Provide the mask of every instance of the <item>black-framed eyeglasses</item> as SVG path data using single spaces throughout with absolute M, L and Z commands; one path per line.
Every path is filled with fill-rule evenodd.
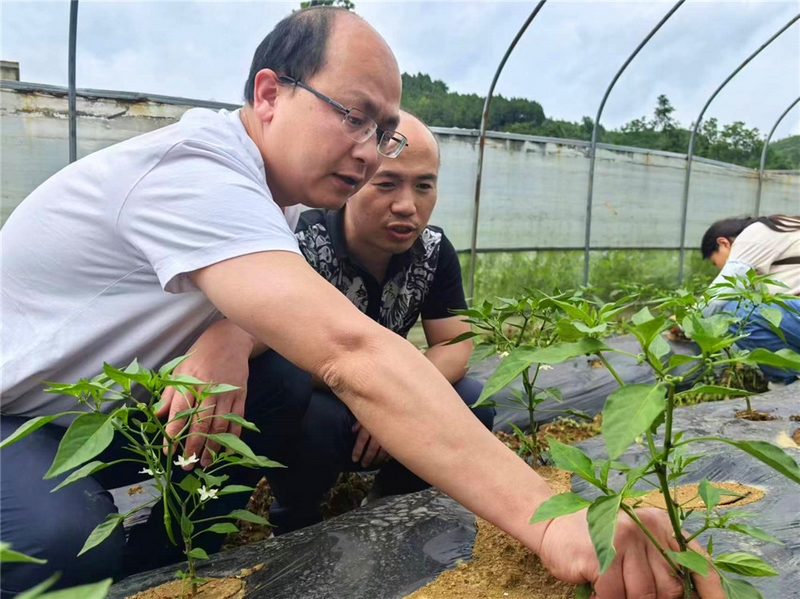
M 329 104 L 339 111 L 343 116 L 341 123 L 341 129 L 348 137 L 359 143 L 363 143 L 369 140 L 374 134 L 377 138 L 377 148 L 380 155 L 389 158 L 396 158 L 407 144 L 407 138 L 396 131 L 381 129 L 373 118 L 357 108 L 346 108 L 339 103 L 299 80 L 286 76 L 282 76 L 278 78 L 281 83 L 293 85 L 301 88 L 313 94 L 318 98 Z

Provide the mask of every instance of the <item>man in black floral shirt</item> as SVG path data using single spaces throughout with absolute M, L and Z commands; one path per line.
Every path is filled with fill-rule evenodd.
M 401 157 L 386 161 L 373 178 L 338 211 L 312 210 L 302 214 L 296 233 L 301 251 L 313 268 L 349 298 L 360 310 L 385 327 L 405 338 L 420 316 L 429 348 L 424 352 L 469 406 L 476 401 L 483 387 L 478 381 L 464 377 L 472 346 L 471 340 L 452 345 L 446 344 L 471 328 L 451 311 L 466 308 L 459 261 L 456 252 L 440 228 L 426 225 L 436 202 L 439 153 L 436 138 L 421 121 L 403 112 L 399 128 L 410 140 Z M 408 493 L 429 487 L 426 483 L 390 457 L 375 438 L 355 419 L 349 408 L 321 383 L 317 382 L 304 422 L 302 449 L 297 462 L 271 482 L 276 499 L 270 514 L 278 535 L 321 520 L 317 505 L 323 493 L 332 487 L 341 471 L 380 469 L 371 496 Z M 485 426 L 492 428 L 494 409 L 486 406 L 473 411 Z

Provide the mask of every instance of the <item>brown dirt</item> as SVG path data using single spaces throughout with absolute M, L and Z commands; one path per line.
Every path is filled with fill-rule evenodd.
M 789 416 L 789 420 L 794 421 L 800 421 L 800 415 L 798 414 L 794 414 Z
M 246 594 L 244 581 L 237 578 L 213 578 L 199 586 L 196 594 L 192 596 L 189 590 L 181 580 L 176 580 L 138 593 L 128 599 L 218 599 L 243 599 Z
M 536 556 L 516 540 L 485 521 L 477 519 L 478 532 L 474 546 L 472 560 L 442 574 L 434 581 L 410 595 L 405 599 L 567 599 L 573 597 L 573 586 L 552 578 Z M 537 470 L 558 493 L 568 491 L 570 487 L 570 473 L 550 468 L 541 468 Z
M 598 435 L 601 431 L 602 417 L 599 413 L 591 422 L 585 421 L 579 421 L 569 418 L 559 418 L 541 427 L 536 435 L 542 452 L 549 450 L 546 438 L 551 437 L 567 444 L 573 444 Z M 521 441 L 515 434 L 498 431 L 494 435 L 515 453 L 520 453 Z
M 741 419 L 753 421 L 767 421 L 776 420 L 780 418 L 766 413 L 753 410 L 740 410 L 735 412 L 735 417 Z
M 719 489 L 735 492 L 743 497 L 723 495 L 717 507 L 721 509 L 729 507 L 738 507 L 758 501 L 764 497 L 764 492 L 757 488 L 733 482 L 714 482 L 713 486 Z M 698 496 L 698 484 L 679 485 L 677 492 L 677 502 L 686 510 L 705 509 L 704 501 Z M 666 504 L 663 496 L 657 489 L 648 494 L 636 500 L 625 501 L 632 506 L 635 502 L 638 507 L 655 507 L 666 510 Z
M 797 428 L 792 435 L 792 439 L 799 447 L 800 445 L 800 428 Z

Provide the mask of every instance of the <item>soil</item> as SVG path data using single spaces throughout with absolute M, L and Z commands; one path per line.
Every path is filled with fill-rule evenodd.
M 767 421 L 776 420 L 780 418 L 766 413 L 753 410 L 740 410 L 735 412 L 735 417 L 741 419 L 753 421 Z
M 764 492 L 758 488 L 733 482 L 714 482 L 713 486 L 719 489 L 733 492 L 740 496 L 722 495 L 717 508 L 721 509 L 746 505 L 758 501 L 764 497 Z M 677 490 L 677 501 L 685 510 L 705 509 L 705 504 L 698 494 L 698 484 L 680 485 Z M 664 498 L 660 491 L 655 490 L 648 494 L 636 500 L 626 501 L 632 505 L 637 502 L 637 507 L 656 507 L 662 509 L 666 509 Z
M 567 599 L 573 597 L 574 586 L 560 581 L 550 575 L 536 556 L 516 540 L 483 520 L 477 519 L 478 532 L 473 549 L 473 559 L 452 570 L 442 573 L 437 579 L 410 595 L 405 599 Z M 544 467 L 536 471 L 558 492 L 568 491 L 570 487 L 570 473 Z
M 138 593 L 126 599 L 179 599 L 183 598 L 190 599 L 242 599 L 246 596 L 245 587 L 245 582 L 238 578 L 230 577 L 228 578 L 213 578 L 198 586 L 197 593 L 192 596 L 182 580 L 176 580 Z
M 792 435 L 792 439 L 799 447 L 800 445 L 800 428 L 797 428 Z
M 551 437 L 566 444 L 573 444 L 598 435 L 601 430 L 602 418 L 599 414 L 591 421 L 577 421 L 570 418 L 559 418 L 550 423 L 543 425 L 536 434 L 541 452 L 548 451 L 547 437 Z M 519 456 L 522 442 L 516 435 L 497 430 L 494 435 Z

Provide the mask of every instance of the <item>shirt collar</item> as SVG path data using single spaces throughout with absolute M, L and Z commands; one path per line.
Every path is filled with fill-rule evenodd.
M 341 260 L 345 259 L 358 266 L 362 270 L 367 271 L 350 255 L 347 247 L 344 220 L 344 208 L 336 210 L 329 210 L 325 212 L 325 225 L 331 240 L 334 252 L 337 258 Z M 416 257 L 425 255 L 424 244 L 420 235 L 409 250 L 400 254 L 393 255 L 387 269 L 386 280 L 390 279 L 399 271 L 410 266 Z

